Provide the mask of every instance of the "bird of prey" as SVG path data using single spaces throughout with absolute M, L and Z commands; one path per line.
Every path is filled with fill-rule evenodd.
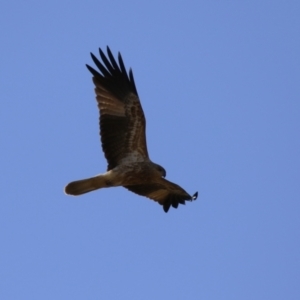
M 142 196 L 146 196 L 162 205 L 165 212 L 168 212 L 170 206 L 177 208 L 179 204 L 185 204 L 185 201 L 192 201 L 197 199 L 198 191 L 192 197 L 180 186 L 165 179 L 166 175 L 165 169 L 161 166 L 151 161 L 148 154 L 145 131 L 146 125 L 146 121 L 135 84 L 133 74 L 131 68 L 127 74 L 120 52 L 118 55 L 118 64 L 113 56 L 111 50 L 107 46 L 107 57 L 100 48 L 99 53 L 102 60 L 102 63 L 91 53 L 92 58 L 99 71 L 87 65 L 88 70 L 92 73 L 98 107 L 100 112 L 100 132 L 103 151 L 108 163 L 107 172 L 90 178 L 76 181 L 69 183 L 65 188 L 65 193 L 71 195 L 79 195 L 93 191 L 102 188 L 122 186 L 130 191 Z

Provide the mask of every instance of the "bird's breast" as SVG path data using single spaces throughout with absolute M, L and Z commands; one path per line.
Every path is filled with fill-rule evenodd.
M 117 176 L 122 176 L 122 180 L 123 184 L 121 185 L 130 185 L 143 184 L 147 183 L 154 182 L 157 180 L 157 172 L 153 166 L 154 165 L 150 162 L 136 162 L 138 163 L 124 164 L 120 165 L 113 170 L 119 175 Z

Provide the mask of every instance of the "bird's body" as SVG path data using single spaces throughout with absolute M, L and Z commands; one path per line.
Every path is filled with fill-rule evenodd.
M 151 184 L 159 183 L 161 179 L 161 174 L 153 167 L 153 163 L 149 161 L 150 162 L 137 162 L 122 164 L 104 173 L 88 179 L 81 180 L 75 181 L 69 184 L 66 188 L 66 194 L 78 195 L 89 192 L 95 189 L 110 187 L 123 186 L 138 185 L 148 183 L 153 183 Z M 90 186 L 86 183 L 90 182 L 92 184 Z
M 159 165 L 152 162 L 149 157 L 147 149 L 145 132 L 146 122 L 134 82 L 132 71 L 129 71 L 129 78 L 121 56 L 119 53 L 119 65 L 115 60 L 109 48 L 107 47 L 108 59 L 100 49 L 99 51 L 104 65 L 92 54 L 92 58 L 102 74 L 87 65 L 87 67 L 93 75 L 93 81 L 95 85 L 96 97 L 100 114 L 100 130 L 102 146 L 105 156 L 108 162 L 107 172 L 91 178 L 75 181 L 68 184 L 65 188 L 66 193 L 72 195 L 80 195 L 98 189 L 108 187 L 122 186 L 133 192 L 156 201 L 163 206 L 165 212 L 167 212 L 171 205 L 176 208 L 180 204 L 185 204 L 185 200 L 190 201 L 197 199 L 197 193 L 191 196 L 179 186 L 165 179 L 166 173 L 165 169 Z

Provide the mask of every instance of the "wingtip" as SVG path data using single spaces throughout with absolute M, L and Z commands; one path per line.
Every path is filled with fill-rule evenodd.
M 94 77 L 97 77 L 99 75 L 97 71 L 92 68 L 92 67 L 87 64 L 86 65 L 87 69 L 91 72 Z
M 113 57 L 112 51 L 111 50 L 108 45 L 107 45 L 106 49 L 107 53 L 110 58 Z
M 163 205 L 163 209 L 166 214 L 168 212 L 171 205 L 170 203 L 167 203 Z
M 101 57 L 104 56 L 105 56 L 105 55 L 101 48 L 99 48 L 99 53 Z M 108 46 L 107 45 L 107 47 L 108 47 Z
M 90 54 L 90 55 L 94 61 L 95 56 L 91 51 Z
M 198 192 L 196 192 L 192 197 L 192 201 L 197 199 L 198 195 Z

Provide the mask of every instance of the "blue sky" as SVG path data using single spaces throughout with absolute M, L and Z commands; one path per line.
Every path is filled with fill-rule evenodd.
M 1 136 L 0 163 L 1 167 L 0 252 L 0 299 L 277 299 L 300 299 L 300 183 L 299 135 L 300 119 L 300 1 L 88 1 L 61 1 L 8 1 L 1 5 L 0 32 L 1 36 L 0 109 Z M 107 46 L 116 54 L 121 51 L 126 67 L 132 69 L 147 121 L 147 141 L 151 159 L 165 167 L 168 179 L 179 184 L 190 193 L 199 192 L 198 200 L 165 213 L 159 205 L 122 188 L 104 189 L 79 197 L 66 196 L 62 190 L 68 182 L 104 172 L 107 166 L 100 146 L 98 115 L 91 77 L 84 64 L 93 64 L 89 54 Z

